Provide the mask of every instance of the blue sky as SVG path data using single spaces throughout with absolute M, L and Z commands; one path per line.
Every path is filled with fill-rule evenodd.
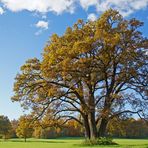
M 36 57 L 41 58 L 41 54 L 45 45 L 49 38 L 53 33 L 63 34 L 67 26 L 71 26 L 80 18 L 85 20 L 89 19 L 94 21 L 101 13 L 109 8 L 114 8 L 120 11 L 123 16 L 127 18 L 135 17 L 139 19 L 145 23 L 144 27 L 141 28 L 142 33 L 143 31 L 144 36 L 148 37 L 148 0 L 103 0 L 105 1 L 97 0 L 35 0 L 0 0 L 0 114 L 7 115 L 11 119 L 17 118 L 23 113 L 22 109 L 18 103 L 12 103 L 10 99 L 13 94 L 13 87 L 14 79 L 20 68 L 28 58 Z

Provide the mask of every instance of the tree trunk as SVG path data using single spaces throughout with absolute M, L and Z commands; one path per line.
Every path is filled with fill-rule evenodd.
M 99 137 L 105 137 L 106 135 L 106 131 L 108 122 L 108 118 L 110 110 L 111 104 L 111 98 L 109 96 L 109 94 L 107 95 L 108 97 L 105 98 L 104 109 L 103 108 L 102 118 L 99 129 L 98 134 Z
M 6 134 L 4 134 L 4 141 L 6 141 Z
M 26 141 L 26 137 L 24 137 L 25 143 Z
M 88 115 L 84 115 L 83 117 L 84 121 L 85 133 L 85 138 L 90 139 L 90 128 L 88 119 Z
M 106 132 L 108 121 L 106 119 L 102 119 L 99 129 L 98 134 L 99 137 L 105 137 L 106 136 Z
M 91 111 L 90 115 L 89 113 L 89 118 L 90 132 L 90 138 L 92 139 L 96 139 L 97 137 L 97 128 L 95 118 L 95 111 Z
M 96 124 L 95 109 L 95 103 L 94 94 L 92 88 L 92 86 L 90 85 L 88 86 L 89 90 L 89 102 L 88 100 L 89 108 L 89 114 L 88 112 L 89 117 L 88 115 L 89 119 L 90 133 L 90 139 L 96 139 L 97 137 L 97 128 Z

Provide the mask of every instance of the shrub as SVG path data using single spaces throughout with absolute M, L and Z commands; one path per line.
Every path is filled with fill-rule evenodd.
M 100 137 L 98 140 L 98 144 L 101 145 L 116 145 L 118 144 L 114 142 L 112 138 L 108 137 Z
M 101 137 L 97 139 L 86 139 L 83 143 L 83 145 L 89 146 L 96 145 L 116 145 L 118 144 L 114 142 L 112 138 L 108 137 Z

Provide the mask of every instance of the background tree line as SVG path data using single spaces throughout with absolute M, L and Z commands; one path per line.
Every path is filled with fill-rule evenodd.
M 9 121 L 8 117 L 2 116 L 0 116 L 0 138 L 8 139 L 9 138 L 24 138 L 26 142 L 27 137 L 28 138 L 41 138 L 45 139 L 49 138 L 68 137 L 83 137 L 84 135 L 84 130 L 83 126 L 81 126 L 74 120 L 72 120 L 68 122 L 62 127 L 56 126 L 58 127 L 49 127 L 45 121 L 40 121 L 40 123 L 34 123 L 30 122 L 31 120 L 30 116 L 26 115 L 20 117 L 19 120 L 15 120 Z M 108 124 L 107 131 L 108 136 L 110 136 L 118 138 L 148 138 L 148 127 L 144 120 L 131 118 L 125 119 L 116 118 L 113 120 Z

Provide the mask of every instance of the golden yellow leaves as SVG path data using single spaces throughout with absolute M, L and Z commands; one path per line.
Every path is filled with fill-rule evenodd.
M 52 97 L 56 95 L 55 94 L 57 95 L 59 90 L 57 89 L 59 88 L 57 88 L 53 86 L 53 88 L 52 86 L 49 90 L 48 88 L 48 97 Z

